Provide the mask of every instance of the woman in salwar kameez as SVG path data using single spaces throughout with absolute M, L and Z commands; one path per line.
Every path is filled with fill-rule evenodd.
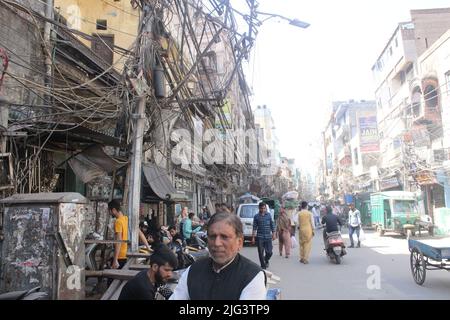
M 279 242 L 279 252 L 281 257 L 283 254 L 283 248 L 284 246 L 285 256 L 287 258 L 289 258 L 290 254 L 291 246 L 291 222 L 284 209 L 283 207 L 280 212 L 280 214 L 277 220 L 277 231 Z

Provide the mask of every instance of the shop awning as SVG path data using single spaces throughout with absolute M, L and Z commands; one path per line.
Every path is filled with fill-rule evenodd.
M 143 163 L 142 168 L 144 175 L 150 187 L 153 192 L 160 200 L 177 202 L 175 201 L 185 201 L 189 198 L 184 194 L 177 192 L 169 178 L 167 172 L 162 168 L 154 164 L 147 163 Z
M 40 121 L 32 123 L 9 126 L 8 131 L 26 130 L 32 132 L 38 131 L 42 136 L 41 139 L 51 133 L 51 138 L 49 142 L 57 143 L 65 145 L 80 144 L 93 144 L 93 143 L 107 146 L 120 147 L 125 147 L 127 142 L 106 132 L 95 130 L 76 123 L 68 123 L 49 121 Z M 30 135 L 31 139 L 35 135 Z
M 104 176 L 122 167 L 128 163 L 126 162 L 121 162 L 114 159 L 106 153 L 100 145 L 93 145 L 68 160 L 69 165 L 77 176 L 85 183 L 87 183 L 95 178 Z

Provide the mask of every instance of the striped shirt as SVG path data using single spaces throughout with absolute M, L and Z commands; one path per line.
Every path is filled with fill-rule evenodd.
M 265 239 L 272 239 L 272 233 L 275 232 L 275 227 L 270 214 L 267 212 L 263 215 L 259 213 L 258 214 L 254 216 L 253 223 L 253 231 L 257 231 L 256 237 L 259 238 L 267 240 Z

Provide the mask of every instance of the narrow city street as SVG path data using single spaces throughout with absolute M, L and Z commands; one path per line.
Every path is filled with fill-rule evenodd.
M 267 269 L 282 279 L 276 284 L 270 284 L 270 288 L 281 288 L 281 300 L 330 299 L 357 299 L 361 300 L 380 299 L 450 299 L 450 278 L 448 272 L 442 270 L 432 271 L 427 271 L 426 280 L 423 286 L 418 286 L 414 281 L 411 275 L 407 240 L 393 234 L 380 237 L 374 232 L 366 232 L 367 238 L 362 244 L 361 248 L 348 248 L 348 253 L 344 258 L 341 265 L 336 265 L 328 260 L 323 251 L 321 231 L 315 233 L 309 264 L 305 265 L 299 262 L 299 250 L 297 246 L 294 250 L 292 256 L 288 259 L 279 256 L 278 245 L 278 239 L 274 243 L 274 254 Z M 258 263 L 257 248 L 247 244 L 241 253 L 247 257 Z M 371 281 L 374 276 L 374 269 L 379 270 L 380 278 L 380 288 L 369 289 L 367 283 L 369 278 L 369 285 L 375 287 L 375 281 Z M 343 236 L 348 246 L 349 240 L 345 230 Z
M 240 245 L 240 224 L 246 239 L 256 232 L 260 238 L 269 239 L 275 223 L 281 236 L 288 237 L 294 225 L 310 235 L 312 227 L 323 221 L 328 230 L 337 230 L 338 219 L 352 230 L 369 229 L 361 247 L 350 249 L 340 265 L 326 258 L 321 229 L 316 231 L 308 264 L 300 263 L 298 244 L 289 259 L 279 255 L 278 241 L 274 241 L 270 287 L 281 289 L 281 300 L 323 299 L 362 300 L 395 299 L 450 299 L 450 249 L 450 0 L 371 1 L 167 0 L 0 0 L 0 299 L 63 300 L 260 300 L 266 298 L 262 273 L 246 260 L 233 260 Z M 418 230 L 437 241 L 411 241 L 415 272 L 411 272 L 408 240 L 392 232 L 425 239 L 415 234 Z M 259 264 L 257 247 L 246 244 L 241 253 Z M 424 272 L 430 257 L 440 260 L 436 270 Z M 328 243 L 341 249 L 342 239 L 332 237 Z M 175 293 L 178 276 L 191 267 Z M 342 237 L 350 245 L 346 228 Z

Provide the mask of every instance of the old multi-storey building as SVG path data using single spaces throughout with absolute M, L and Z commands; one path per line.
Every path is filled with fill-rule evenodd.
M 414 138 L 414 128 L 410 143 L 415 150 L 412 154 L 416 160 L 414 176 L 428 200 L 426 204 L 427 211 L 434 213 L 434 209 L 444 207 L 450 207 L 450 193 L 448 164 L 450 159 L 450 142 L 449 120 L 450 100 L 449 96 L 450 60 L 448 55 L 450 51 L 450 28 L 444 34 L 423 53 L 417 59 L 418 75 L 415 82 L 415 93 L 423 90 L 424 94 L 415 100 L 412 111 L 413 125 L 421 124 L 427 131 L 428 135 L 427 144 L 417 147 Z
M 130 1 L 119 1 L 109 0 L 101 1 L 79 0 L 54 0 L 55 10 L 62 18 L 69 28 L 75 31 L 81 31 L 85 35 L 78 35 L 78 39 L 87 46 L 100 58 L 107 63 L 114 66 L 117 70 L 122 70 L 128 52 L 132 50 L 138 33 L 139 17 L 139 9 L 132 6 Z
M 333 113 L 323 134 L 324 152 L 324 181 L 325 185 L 323 191 L 329 199 L 344 201 L 344 194 L 373 190 L 374 184 L 370 177 L 370 168 L 377 164 L 378 159 L 379 147 L 376 118 L 376 110 L 374 101 L 355 101 L 351 100 L 347 102 L 333 102 Z
M 161 11 L 155 10 L 155 26 L 151 42 L 147 41 L 144 51 L 152 47 L 155 51 L 145 51 L 146 59 L 143 63 L 149 72 L 134 75 L 135 49 L 142 39 L 138 38 L 141 10 L 130 1 L 55 0 L 53 16 L 46 51 L 39 45 L 44 27 L 45 4 L 41 3 L 31 6 L 36 13 L 34 18 L 19 5 L 1 4 L 2 22 L 11 21 L 10 25 L 24 24 L 23 41 L 12 41 L 15 37 L 11 30 L 2 28 L 2 43 L 16 53 L 28 48 L 34 51 L 27 53 L 31 60 L 21 63 L 24 67 L 11 63 L 8 71 L 34 83 L 5 90 L 10 115 L 18 126 L 14 130 L 33 130 L 33 142 L 23 150 L 28 155 L 38 152 L 34 164 L 46 157 L 58 166 L 41 165 L 39 171 L 26 161 L 21 163 L 19 192 L 56 191 L 77 191 L 103 204 L 112 196 L 127 201 L 126 161 L 130 155 L 136 99 L 145 89 L 150 94 L 147 100 L 144 138 L 141 213 L 156 212 L 161 224 L 173 222 L 176 199 L 179 207 L 186 206 L 197 213 L 204 204 L 213 208 L 213 202 L 226 202 L 232 206 L 236 196 L 248 190 L 250 173 L 244 155 L 236 151 L 230 164 L 223 156 L 223 162 L 205 163 L 205 142 L 202 135 L 207 129 L 217 129 L 222 133 L 216 136 L 219 140 L 238 130 L 245 130 L 254 128 L 254 120 L 248 97 L 249 93 L 240 64 L 247 48 L 238 48 L 233 25 L 222 28 L 225 23 L 232 23 L 233 19 L 214 18 L 202 12 L 201 5 L 197 0 L 184 9 L 177 0 Z M 192 136 L 200 136 L 200 144 L 192 141 L 191 163 L 175 163 L 172 150 L 176 144 L 170 134 L 177 129 L 186 129 Z M 43 122 L 24 125 L 18 122 L 24 114 L 23 105 L 33 106 L 27 112 L 45 109 L 45 100 L 48 96 L 65 115 Z M 86 165 L 84 147 L 94 144 L 114 166 L 106 168 L 96 168 L 96 173 L 103 172 L 103 177 L 85 174 L 79 165 Z M 47 64 L 51 71 L 50 81 L 45 78 Z M 51 158 L 47 157 L 47 150 L 58 150 Z M 8 128 L 8 117 L 2 116 L 3 125 Z M 10 86 L 13 80 L 9 78 L 4 81 L 4 86 Z M 53 145 L 39 150 L 46 143 Z M 50 134 L 46 133 L 50 127 L 54 129 Z
M 450 27 L 450 8 L 437 9 L 411 10 L 411 21 L 400 23 L 392 35 L 372 68 L 375 84 L 375 95 L 377 103 L 377 113 L 381 157 L 378 165 L 379 181 L 380 190 L 392 190 L 423 191 L 428 213 L 432 211 L 433 199 L 440 199 L 438 205 L 442 205 L 443 193 L 443 188 L 436 178 L 436 173 L 429 169 L 433 166 L 434 156 L 443 153 L 443 138 L 440 91 L 440 85 L 434 70 L 430 70 L 426 62 L 432 52 L 436 51 L 437 47 L 433 45 Z

